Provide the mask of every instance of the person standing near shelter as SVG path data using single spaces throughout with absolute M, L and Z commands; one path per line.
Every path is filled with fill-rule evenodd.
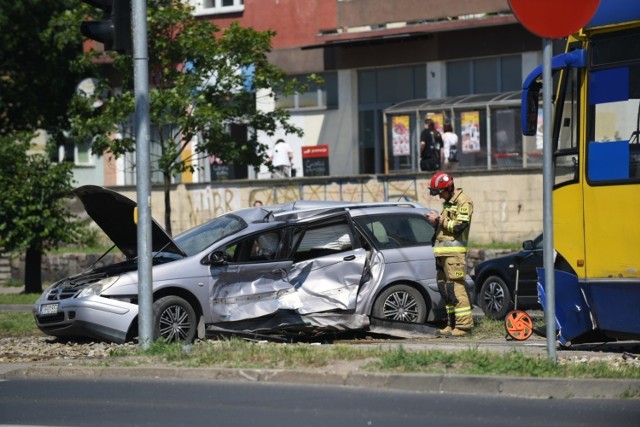
M 420 167 L 421 171 L 434 171 L 440 168 L 440 152 L 435 140 L 433 130 L 435 127 L 434 123 L 432 119 L 425 119 L 424 129 L 422 131 L 420 137 Z
M 275 170 L 272 174 L 272 178 L 290 178 L 293 156 L 293 151 L 288 143 L 282 139 L 278 139 L 274 147 L 270 156 L 270 160 Z
M 445 122 L 442 135 L 443 145 L 442 149 L 443 153 L 444 163 L 446 165 L 450 168 L 455 165 L 456 162 L 458 162 L 458 143 L 459 139 L 457 135 L 453 132 L 453 128 L 450 122 Z
M 472 314 L 472 308 L 466 288 L 466 254 L 468 246 L 468 239 L 473 209 L 473 201 L 459 188 L 455 188 L 452 176 L 445 172 L 436 172 L 431 179 L 429 189 L 432 196 L 438 195 L 443 201 L 443 209 L 440 215 L 432 213 L 426 215 L 427 220 L 436 228 L 435 234 L 434 253 L 436 259 L 437 277 L 438 288 L 446 304 L 447 316 L 447 326 L 443 329 L 438 331 L 438 335 L 449 337 L 463 336 L 470 332 L 474 326 Z

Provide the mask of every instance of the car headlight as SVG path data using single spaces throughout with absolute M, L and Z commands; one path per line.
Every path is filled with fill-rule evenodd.
M 112 276 L 100 280 L 94 283 L 89 285 L 80 292 L 78 298 L 91 296 L 94 295 L 99 295 L 111 286 L 118 280 L 119 276 Z

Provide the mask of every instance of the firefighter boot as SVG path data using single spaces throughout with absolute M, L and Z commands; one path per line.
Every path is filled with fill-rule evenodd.
M 450 333 L 453 329 L 448 325 L 444 328 L 436 331 L 435 335 L 438 337 L 448 336 L 446 335 Z
M 455 328 L 449 332 L 445 335 L 447 338 L 452 337 L 460 337 L 465 336 L 469 334 L 469 331 L 464 330 L 456 328 Z
M 444 328 L 437 331 L 436 332 L 436 336 L 445 336 L 449 333 L 455 329 L 455 317 L 454 306 L 447 305 L 446 307 L 447 313 L 447 326 Z

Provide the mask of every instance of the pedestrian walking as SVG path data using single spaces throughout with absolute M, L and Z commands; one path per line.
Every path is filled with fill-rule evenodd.
M 272 178 L 291 178 L 291 171 L 293 155 L 293 151 L 290 145 L 282 139 L 278 139 L 271 153 L 270 158 L 272 164 L 275 170 L 272 175 Z

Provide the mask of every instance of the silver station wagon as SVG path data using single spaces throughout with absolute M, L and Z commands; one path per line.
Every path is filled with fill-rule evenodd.
M 424 216 L 431 210 L 414 203 L 354 203 L 311 201 L 297 201 L 291 203 L 242 209 L 220 216 L 171 239 L 156 222 L 152 224 L 153 267 L 152 276 L 154 338 L 169 341 L 192 341 L 205 336 L 207 330 L 261 333 L 317 333 L 327 331 L 367 330 L 372 318 L 413 323 L 435 322 L 445 318 L 444 302 L 437 290 L 435 264 L 432 248 L 433 229 Z M 71 338 L 84 337 L 121 343 L 137 337 L 138 311 L 137 232 L 133 218 L 136 203 L 116 192 L 98 186 L 83 186 L 74 191 L 88 213 L 127 258 L 124 262 L 95 268 L 59 281 L 48 287 L 34 305 L 34 316 L 38 327 L 47 335 Z M 468 279 L 470 293 L 473 283 Z

